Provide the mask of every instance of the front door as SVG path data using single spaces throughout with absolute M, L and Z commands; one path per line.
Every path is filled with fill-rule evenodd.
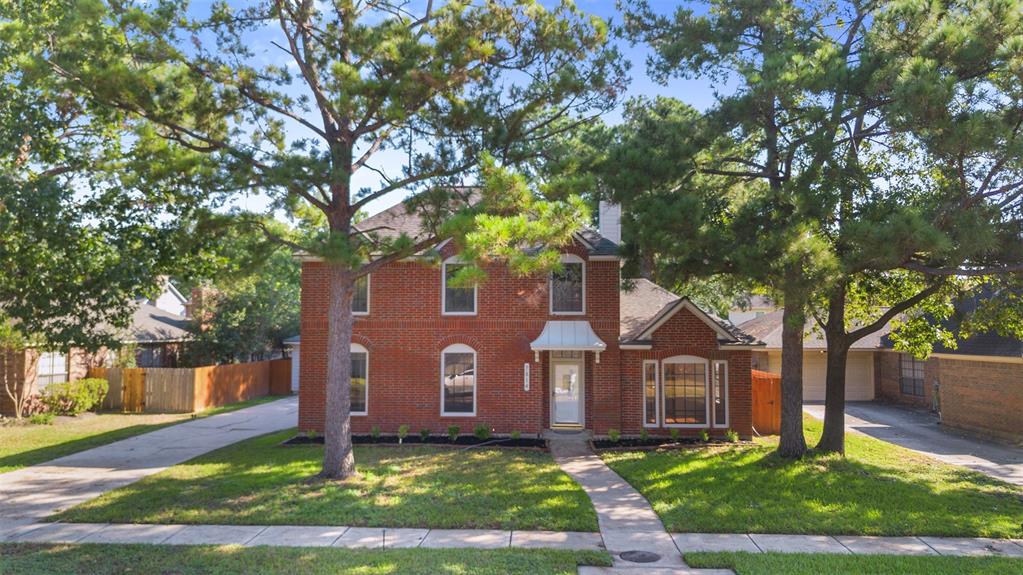
M 582 416 L 582 404 L 583 372 L 581 362 L 558 362 L 553 364 L 553 407 L 554 415 L 553 419 L 555 425 L 581 425 L 583 421 Z

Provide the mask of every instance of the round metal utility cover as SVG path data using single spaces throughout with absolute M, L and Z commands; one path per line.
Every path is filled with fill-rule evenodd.
M 661 556 L 653 552 L 637 550 L 621 552 L 620 557 L 624 560 L 636 563 L 650 563 L 655 562 L 661 559 Z

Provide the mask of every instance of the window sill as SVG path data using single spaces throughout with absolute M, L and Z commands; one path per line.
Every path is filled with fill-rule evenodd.
M 458 418 L 473 417 L 477 416 L 475 412 L 471 413 L 443 413 L 443 412 L 439 415 L 442 417 L 456 417 Z

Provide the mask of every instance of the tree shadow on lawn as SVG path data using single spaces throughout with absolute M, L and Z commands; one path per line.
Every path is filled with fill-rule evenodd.
M 764 447 L 749 449 L 739 448 L 711 453 L 668 452 L 620 458 L 611 465 L 647 497 L 671 531 L 688 532 L 793 533 L 889 535 L 924 535 L 1018 537 L 1023 529 L 1023 490 L 977 473 L 918 458 L 906 458 L 898 467 L 875 465 L 853 457 L 845 458 L 834 455 L 810 455 L 799 461 L 782 460 L 770 449 Z
M 543 453 L 530 451 L 488 450 L 461 451 L 420 447 L 384 448 L 356 447 L 357 477 L 341 482 L 309 481 L 320 470 L 322 447 L 275 447 L 289 432 L 258 438 L 212 453 L 113 492 L 56 516 L 62 520 L 161 523 L 272 524 L 462 528 L 538 529 L 596 531 L 596 515 L 586 494 Z
M 175 424 L 181 421 L 172 421 L 148 424 L 139 424 L 86 435 L 81 437 L 25 451 L 0 456 L 0 470 L 7 468 L 15 469 L 47 462 L 68 455 L 152 431 Z

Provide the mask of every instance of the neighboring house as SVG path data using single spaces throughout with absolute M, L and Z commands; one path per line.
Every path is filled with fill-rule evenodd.
M 852 401 L 866 401 L 875 399 L 875 353 L 883 348 L 881 341 L 886 332 L 882 330 L 866 337 L 853 344 L 848 355 L 846 374 L 846 399 Z M 781 373 L 782 328 L 783 310 L 779 309 L 740 324 L 739 328 L 766 344 L 762 351 L 753 352 L 752 364 L 754 369 L 776 373 Z M 822 331 L 815 328 L 811 319 L 806 323 L 804 344 L 803 379 L 804 401 L 816 402 L 825 400 L 826 380 L 826 343 Z
M 483 285 L 467 288 L 446 285 L 461 264 L 453 242 L 437 244 L 441 265 L 427 265 L 417 257 L 385 265 L 360 282 L 353 303 L 356 317 L 352 345 L 352 430 L 361 434 L 378 425 L 384 432 L 394 432 L 403 424 L 441 434 L 454 424 L 465 434 L 482 424 L 497 433 L 539 433 L 551 428 L 585 429 L 601 435 L 615 428 L 624 434 L 663 433 L 674 427 L 692 435 L 704 429 L 718 435 L 730 428 L 747 437 L 752 433 L 750 356 L 760 345 L 746 334 L 644 279 L 622 287 L 617 245 L 607 237 L 618 237 L 619 211 L 605 204 L 600 210 L 603 235 L 591 229 L 582 230 L 562 253 L 563 271 L 542 276 L 516 277 L 500 262 L 487 266 L 488 279 Z M 325 412 L 326 353 L 328 296 L 325 264 L 313 258 L 304 258 L 302 269 L 301 353 L 292 354 L 299 373 L 299 428 L 323 431 L 325 418 L 338 416 Z M 378 229 L 377 233 L 420 235 L 420 221 L 401 204 L 360 222 L 360 229 Z
M 147 303 L 141 303 L 135 311 L 131 328 L 122 340 L 122 344 L 133 344 L 135 348 L 137 367 L 176 367 L 181 349 L 181 344 L 190 337 L 188 318 Z
M 945 425 L 1013 440 L 1023 440 L 1023 341 L 993 333 L 983 333 L 959 340 L 954 350 L 939 344 L 925 361 L 893 349 L 886 328 L 859 341 L 850 350 L 846 374 L 846 400 L 880 400 L 939 411 Z M 777 373 L 781 372 L 781 310 L 744 323 L 740 327 L 744 332 L 766 343 L 764 351 L 754 351 L 752 359 L 754 368 Z M 808 324 L 804 347 L 804 401 L 825 400 L 826 372 L 826 346 L 822 335 Z M 956 318 L 972 312 L 978 300 L 970 299 L 958 304 Z M 959 320 L 952 319 L 944 326 L 956 334 Z
M 176 367 L 181 343 L 188 338 L 188 319 L 183 316 L 161 308 L 149 302 L 155 302 L 178 310 L 180 294 L 168 280 L 160 296 L 151 300 L 140 299 L 133 315 L 132 324 L 123 337 L 121 343 L 135 345 L 136 363 L 139 367 Z M 0 350 L 0 370 L 5 370 L 10 383 L 17 386 L 34 385 L 34 391 L 38 393 L 51 384 L 77 380 L 85 377 L 90 366 L 109 365 L 113 360 L 113 354 L 108 350 L 91 353 L 77 347 L 66 351 L 44 351 L 32 348 Z M 12 415 L 13 404 L 4 390 L 0 388 L 0 415 Z
M 989 332 L 958 340 L 954 350 L 939 344 L 925 361 L 917 360 L 912 355 L 891 350 L 891 344 L 886 337 L 882 342 L 887 352 L 877 354 L 875 367 L 878 398 L 891 402 L 939 410 L 943 424 L 1016 441 L 1023 441 L 1023 340 Z M 960 319 L 976 309 L 978 298 L 969 298 L 958 303 L 953 317 L 944 326 L 954 333 L 958 333 Z
M 778 308 L 770 298 L 762 295 L 752 294 L 740 302 L 735 305 L 729 310 L 728 319 L 733 325 L 739 325 L 777 310 Z
M 161 293 L 155 298 L 147 300 L 143 298 L 139 300 L 156 308 L 170 313 L 177 316 L 188 317 L 188 307 L 189 301 L 173 284 L 168 277 L 164 276 L 159 279 L 162 285 Z

